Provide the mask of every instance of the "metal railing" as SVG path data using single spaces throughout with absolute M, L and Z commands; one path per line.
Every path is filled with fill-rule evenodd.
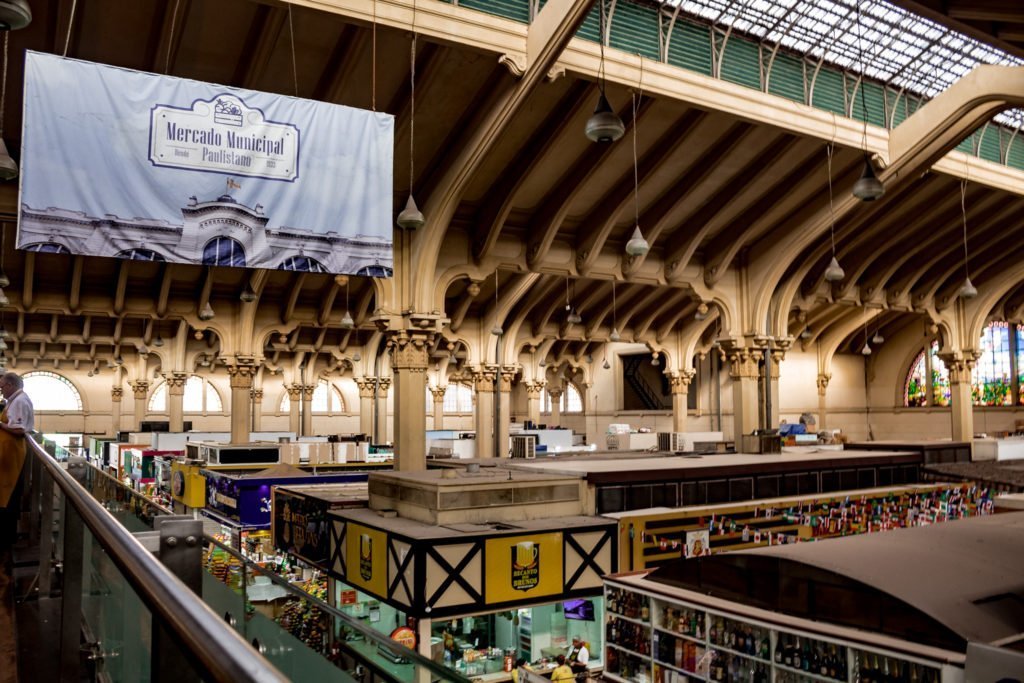
M 174 571 L 176 550 L 201 552 L 201 536 L 165 523 L 151 540 L 168 553 L 159 559 L 90 495 L 81 483 L 88 466 L 83 458 L 69 458 L 66 469 L 32 439 L 27 437 L 26 482 L 28 509 L 29 545 L 37 544 L 39 552 L 38 573 L 24 600 L 59 604 L 58 668 L 60 680 L 82 680 L 84 666 L 107 657 L 132 657 L 138 661 L 139 680 L 281 681 L 288 680 L 234 630 L 214 613 Z M 115 610 L 96 605 L 103 600 L 113 601 L 121 615 L 131 612 L 133 619 L 124 621 L 151 633 L 129 633 L 125 627 L 122 642 L 94 643 L 94 652 L 83 651 L 83 625 L 96 626 L 83 619 L 83 611 L 97 610 L 108 615 Z

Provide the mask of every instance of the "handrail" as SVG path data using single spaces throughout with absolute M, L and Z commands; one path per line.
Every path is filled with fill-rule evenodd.
M 191 655 L 200 673 L 219 681 L 288 681 L 284 676 L 222 620 L 179 579 L 153 557 L 137 539 L 133 536 L 33 439 L 25 438 L 26 443 L 97 540 L 142 601 L 187 655 Z

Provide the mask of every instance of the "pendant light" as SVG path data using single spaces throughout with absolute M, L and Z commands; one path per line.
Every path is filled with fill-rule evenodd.
M 164 344 L 162 337 L 158 335 L 152 344 L 156 347 L 162 347 Z
M 804 340 L 809 340 L 812 336 L 812 332 L 810 326 L 805 326 L 803 330 L 800 334 L 800 338 Z
M 832 161 L 834 149 L 834 143 L 830 143 L 826 146 L 828 181 L 831 250 L 832 254 L 831 260 L 824 273 L 825 280 L 829 282 L 837 282 L 845 278 L 845 273 L 839 264 L 836 255 L 835 239 L 834 208 L 834 202 L 832 184 Z
M 0 307 L 6 307 L 10 305 L 10 301 L 7 296 L 4 292 L 2 288 L 0 288 Z
M 616 342 L 620 341 L 621 337 L 617 327 L 616 294 L 616 282 L 613 277 L 612 284 L 613 306 L 613 327 L 609 338 L 611 342 Z
M 868 342 L 867 333 L 867 327 L 865 321 L 864 328 L 864 345 L 861 350 L 861 354 L 865 356 L 871 356 L 872 350 Z
M 637 140 L 638 136 L 637 107 L 638 108 L 637 96 L 635 92 L 632 97 L 633 131 L 632 142 L 634 181 L 635 228 L 630 239 L 625 246 L 626 254 L 632 257 L 641 257 L 647 254 L 650 248 L 649 244 L 644 237 L 639 226 L 638 172 Z M 641 80 L 642 76 L 642 58 L 641 60 Z
M 570 291 L 570 280 L 568 276 L 566 278 L 566 310 L 569 312 L 566 319 L 566 322 L 571 325 L 577 325 L 583 322 L 581 316 L 571 302 Z M 573 286 L 573 292 L 574 290 L 574 284 Z
M 414 0 L 412 11 L 412 36 L 410 52 L 410 115 L 409 178 L 409 194 L 405 207 L 396 220 L 400 228 L 407 230 L 415 230 L 425 225 L 425 217 L 418 208 L 413 195 L 414 169 L 415 110 L 415 75 L 417 34 L 415 28 L 416 8 Z
M 861 13 L 861 4 L 858 0 L 857 13 L 857 21 L 859 33 L 858 47 L 860 56 L 861 68 L 860 94 L 863 123 L 863 129 L 862 146 L 864 150 L 864 167 L 861 177 L 855 182 L 852 192 L 855 197 L 866 202 L 873 201 L 883 196 L 884 192 L 884 186 L 876 175 L 867 148 L 867 137 L 868 115 L 866 100 L 865 83 L 867 69 L 864 59 L 864 31 Z
M 0 0 L 0 30 L 5 31 L 16 30 L 24 28 L 29 25 L 32 19 L 32 12 L 27 0 Z
M 660 366 L 660 361 L 659 354 L 655 351 L 652 355 L 651 365 L 655 367 Z
M 600 56 L 598 76 L 599 98 L 597 105 L 593 113 L 586 122 L 585 133 L 586 137 L 594 142 L 606 143 L 616 141 L 623 136 L 625 128 L 623 122 L 613 111 L 606 97 L 605 62 L 604 52 L 605 36 L 605 19 L 604 0 L 600 0 L 599 13 L 599 42 Z
M 207 321 L 212 319 L 215 317 L 215 313 L 208 299 L 204 304 L 204 305 L 198 313 L 198 318 L 203 321 Z
M 245 288 L 240 295 L 240 300 L 244 303 L 252 303 L 257 300 L 257 296 L 254 290 L 252 289 L 251 284 L 247 283 Z
M 958 292 L 960 298 L 965 299 L 972 299 L 978 296 L 978 291 L 971 281 L 969 274 L 967 232 L 967 220 L 965 204 L 967 180 L 965 178 L 961 183 L 961 203 L 963 227 L 964 263 L 965 280 Z
M 353 317 L 351 315 L 349 305 L 349 298 L 350 276 L 346 280 L 345 287 L 346 285 L 346 309 L 340 321 L 340 325 L 342 329 L 349 330 L 354 328 L 355 324 Z
M 18 166 L 8 152 L 6 145 L 3 139 L 3 128 L 8 62 L 8 54 L 9 32 L 4 33 L 2 76 L 0 80 L 0 180 L 10 180 L 18 177 Z M 3 22 L 3 11 L 6 3 L 0 2 L 0 27 Z
M 602 365 L 603 369 L 607 370 L 611 368 L 609 361 L 605 358 Z
M 709 307 L 705 302 L 701 302 L 698 306 L 696 311 L 694 315 L 694 319 L 698 321 L 702 321 L 706 320 L 709 314 Z
M 499 277 L 498 270 L 496 267 L 495 274 L 495 297 L 494 320 L 494 325 L 491 330 L 491 334 L 500 337 L 503 333 L 503 329 L 498 322 L 499 294 Z
M 884 343 L 884 338 L 881 333 L 879 328 L 875 334 L 870 341 L 876 346 L 878 346 Z

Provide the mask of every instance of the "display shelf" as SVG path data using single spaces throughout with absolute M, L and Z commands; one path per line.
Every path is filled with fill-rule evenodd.
M 673 637 L 690 641 L 703 646 L 707 646 L 707 641 L 703 638 L 698 638 L 688 634 L 670 631 L 660 627 L 654 627 L 657 632 Z
M 641 619 L 626 616 L 617 612 L 613 612 L 609 610 L 605 610 L 609 618 L 616 618 L 645 627 L 650 628 L 651 624 L 650 620 L 645 621 Z
M 727 653 L 731 655 L 737 656 L 754 661 L 759 663 L 775 665 L 774 663 L 767 659 L 750 654 L 737 651 L 720 645 L 710 644 L 708 649 Z
M 845 678 L 841 679 L 835 679 L 830 677 L 824 676 L 788 666 L 778 663 L 772 663 L 773 667 L 780 671 L 818 681 L 822 681 L 828 683 L 840 683 L 848 679 Z
M 700 680 L 707 680 L 706 677 L 699 674 L 674 665 L 668 664 L 655 659 L 654 664 L 661 667 L 667 668 L 693 678 Z
M 617 675 L 609 673 L 605 670 L 601 675 L 602 679 L 613 681 L 616 683 L 636 683 L 636 681 L 629 679 L 623 678 Z
M 644 660 L 651 661 L 652 657 L 649 655 L 640 654 L 633 650 L 631 650 L 616 644 L 606 642 L 605 645 L 612 648 L 633 656 Z

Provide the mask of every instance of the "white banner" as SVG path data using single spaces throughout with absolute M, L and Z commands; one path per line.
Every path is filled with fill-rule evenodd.
M 145 73 L 28 51 L 26 61 L 18 247 L 30 250 L 188 263 L 381 276 L 393 273 L 392 218 L 393 116 L 359 109 Z

